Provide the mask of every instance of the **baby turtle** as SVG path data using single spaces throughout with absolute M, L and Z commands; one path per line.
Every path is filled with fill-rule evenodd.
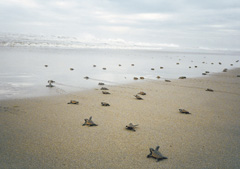
M 191 68 L 191 66 L 188 67 Z
M 202 73 L 202 75 L 208 75 L 206 73 Z
M 178 65 L 179 65 L 179 63 L 175 63 Z
M 55 87 L 51 84 L 54 83 L 56 82 L 52 80 L 48 80 L 48 82 L 49 84 L 45 86 L 48 87 Z
M 220 65 L 223 63 L 219 62 L 219 66 Z
M 146 95 L 146 93 L 142 91 L 137 94 L 143 95 Z
M 149 158 L 151 157 L 157 159 L 157 163 L 158 162 L 164 159 L 168 159 L 168 158 L 163 156 L 159 151 L 160 146 L 157 146 L 155 150 L 152 148 L 150 148 L 150 154 L 146 157 Z
M 190 112 L 184 109 L 179 109 L 179 112 L 183 114 L 190 114 Z
M 223 72 L 227 72 L 228 69 L 224 68 L 226 69 L 223 69 Z
M 105 102 L 101 102 L 101 105 L 104 106 L 110 106 L 110 104 Z
M 178 78 L 180 79 L 186 79 L 186 77 L 185 76 L 181 76 L 181 77 Z
M 73 69 L 75 68 L 70 68 L 71 71 L 75 70 Z
M 102 91 L 103 94 L 110 94 L 110 93 L 106 91 Z
M 155 77 L 158 79 L 160 79 L 160 76 Z
M 110 90 L 108 88 L 104 87 L 102 87 L 101 90 Z
M 151 70 L 156 70 L 153 68 L 151 68 Z
M 138 124 L 136 125 L 131 124 L 133 123 L 129 123 L 129 125 L 126 125 L 126 129 L 136 131 L 135 129 L 137 125 L 138 127 Z
M 205 73 L 211 73 L 209 71 L 205 71 Z
M 239 60 L 235 61 L 238 62 L 239 62 Z
M 96 65 L 93 65 L 93 67 L 96 67 Z
M 208 91 L 213 92 L 215 90 L 208 88 L 205 90 Z
M 82 126 L 86 126 L 84 125 L 91 126 L 99 126 L 92 121 L 92 115 L 89 119 L 85 119 L 84 118 L 85 122 Z
M 197 66 L 194 67 L 197 68 Z
M 230 64 L 230 66 L 233 66 L 233 64 Z
M 132 78 L 135 80 L 138 80 L 138 78 L 136 77 Z
M 85 79 L 89 79 L 89 77 L 87 76 L 85 77 L 83 78 Z
M 106 70 L 106 68 L 101 68 L 104 70 Z
M 131 64 L 131 66 L 134 66 L 134 64 Z
M 172 82 L 169 80 L 165 80 L 165 82 Z
M 237 77 L 240 77 L 240 75 L 237 75 Z
M 143 78 L 145 77 L 140 77 L 141 80 L 145 79 Z
M 143 100 L 140 96 L 136 95 L 133 95 L 137 98 L 135 99 L 142 100 Z
M 48 65 L 45 65 L 45 67 L 48 67 Z
M 100 83 L 102 82 L 98 83 L 98 85 L 104 85 L 104 83 Z
M 121 64 L 118 65 L 121 66 Z
M 165 67 L 160 67 L 160 69 L 163 69 Z
M 79 104 L 79 102 L 75 100 L 69 100 L 71 101 L 67 104 Z

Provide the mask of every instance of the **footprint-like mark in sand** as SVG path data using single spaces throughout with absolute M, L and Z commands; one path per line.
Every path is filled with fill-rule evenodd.
M 21 114 L 26 113 L 26 112 L 18 108 L 20 107 L 18 106 L 9 107 L 5 106 L 0 106 L 0 113 L 6 113 L 17 114 Z

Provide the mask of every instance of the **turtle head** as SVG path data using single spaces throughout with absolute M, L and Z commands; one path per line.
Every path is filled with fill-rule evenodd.
M 152 148 L 150 148 L 150 152 L 153 152 L 155 150 Z

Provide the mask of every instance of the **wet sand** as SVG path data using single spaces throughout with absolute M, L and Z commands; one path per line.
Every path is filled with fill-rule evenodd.
M 109 88 L 110 95 L 103 95 L 96 81 L 96 89 L 64 95 L 4 101 L 0 101 L 0 168 L 239 168 L 240 134 L 240 76 L 240 69 L 234 69 L 224 73 L 212 74 L 199 78 L 173 80 L 169 83 L 162 80 L 144 80 L 140 83 L 135 83 L 118 86 L 104 86 Z M 169 159 L 158 162 L 152 158 L 147 158 L 150 147 L 154 148 L 159 145 L 160 152 Z M 99 126 L 93 127 L 82 126 L 84 119 L 90 117 Z M 126 130 L 125 126 L 131 122 L 138 125 L 135 132 Z M 133 96 L 142 90 L 148 95 L 142 96 L 143 100 L 138 100 Z M 181 114 L 177 111 L 181 108 L 187 109 L 191 114 Z M 66 104 L 71 100 L 79 100 L 79 105 Z M 107 107 L 101 106 L 102 101 L 108 102 L 111 106 Z M 206 88 L 211 88 L 215 92 L 206 92 Z

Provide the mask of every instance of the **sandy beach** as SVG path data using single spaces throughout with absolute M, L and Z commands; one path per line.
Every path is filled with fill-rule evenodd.
M 134 83 L 118 86 L 107 85 L 111 94 L 103 95 L 97 83 L 95 89 L 63 95 L 0 101 L 0 168 L 139 168 L 239 168 L 240 164 L 239 156 L 240 146 L 240 76 L 240 69 L 234 69 L 223 73 L 212 74 L 199 78 L 190 78 L 168 82 L 161 80 L 144 80 L 140 83 Z M 152 158 L 147 158 L 150 148 L 154 148 L 160 146 L 159 151 L 169 159 L 158 162 Z M 98 126 L 91 127 L 83 126 L 84 119 L 91 117 Z M 124 129 L 130 122 L 138 125 L 136 132 Z M 141 91 L 147 92 L 145 96 L 141 96 L 144 100 L 138 100 L 133 96 Z M 192 114 L 180 114 L 178 109 L 187 109 Z M 66 104 L 71 100 L 79 100 L 79 105 Z M 108 107 L 101 106 L 102 101 L 109 103 Z M 214 92 L 204 91 L 208 88 L 213 89 Z

